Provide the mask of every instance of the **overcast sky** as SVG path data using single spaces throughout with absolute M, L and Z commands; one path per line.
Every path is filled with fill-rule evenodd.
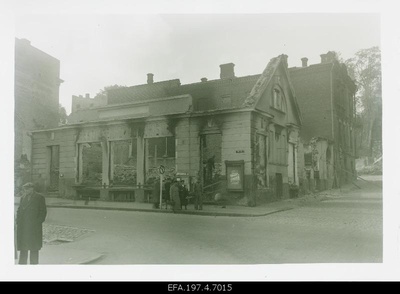
M 28 0 L 0 1 L 0 36 L 2 40 L 0 48 L 0 83 L 4 107 L 0 107 L 0 123 L 3 143 L 0 158 L 2 169 L 0 180 L 4 196 L 13 195 L 13 143 L 14 119 L 13 104 L 14 86 L 13 63 L 14 37 L 29 39 L 34 46 L 61 60 L 61 78 L 66 81 L 60 87 L 60 101 L 70 112 L 71 96 L 88 93 L 92 96 L 105 86 L 115 84 L 130 86 L 146 83 L 146 74 L 152 72 L 156 81 L 179 78 L 182 83 L 197 82 L 202 77 L 214 79 L 219 77 L 219 64 L 234 62 L 237 77 L 261 73 L 271 58 L 283 53 L 289 55 L 289 66 L 301 66 L 301 57 L 308 57 L 310 64 L 320 62 L 319 55 L 330 50 L 339 51 L 346 60 L 360 49 L 380 45 L 380 33 L 383 41 L 382 49 L 384 117 L 384 151 L 385 155 L 384 170 L 385 179 L 384 224 L 384 264 L 371 265 L 359 264 L 344 264 L 308 265 L 302 267 L 287 265 L 258 265 L 254 267 L 233 267 L 229 265 L 216 268 L 170 266 L 162 272 L 161 280 L 165 280 L 172 276 L 195 280 L 204 277 L 214 280 L 342 280 L 398 280 L 400 272 L 399 260 L 400 252 L 400 223 L 398 210 L 400 199 L 398 176 L 400 136 L 392 135 L 400 132 L 400 118 L 396 104 L 400 95 L 400 30 L 397 0 L 339 0 L 333 1 L 307 0 L 300 1 L 278 0 L 167 0 L 84 0 L 59 1 L 55 0 Z M 0 223 L 5 249 L 0 251 L 0 267 L 7 263 L 2 273 L 6 273 L 11 279 L 56 280 L 69 278 L 95 280 L 148 280 L 150 276 L 157 280 L 150 268 L 139 265 L 117 270 L 106 267 L 74 268 L 54 267 L 27 272 L 15 267 L 9 259 L 13 254 L 12 242 L 13 238 L 13 197 L 2 197 Z M 267 12 L 315 12 L 312 14 L 264 14 Z M 189 13 L 237 13 L 220 16 L 214 14 L 194 15 L 184 14 Z M 185 13 L 180 15 L 142 15 L 156 12 L 167 13 Z M 262 12 L 262 15 L 239 15 L 246 12 Z M 348 14 L 321 14 L 321 12 L 343 12 Z M 361 14 L 360 13 L 381 13 L 382 30 L 378 14 Z M 141 15 L 126 15 L 135 12 Z M 3 7 L 7 1 L 9 7 Z M 120 13 L 113 16 L 109 13 Z
M 301 66 L 301 57 L 308 57 L 311 64 L 320 62 L 320 54 L 332 50 L 340 52 L 342 57 L 346 59 L 353 56 L 358 50 L 380 45 L 380 20 L 378 14 L 317 14 L 171 14 L 103 15 L 89 14 L 65 15 L 57 14 L 16 16 L 15 37 L 29 39 L 32 45 L 61 60 L 61 78 L 65 81 L 60 88 L 60 103 L 70 112 L 72 95 L 83 95 L 88 92 L 92 97 L 105 86 L 116 84 L 128 86 L 146 83 L 147 73 L 154 73 L 154 81 L 159 81 L 179 78 L 182 84 L 197 82 L 203 77 L 210 79 L 219 78 L 219 64 L 234 62 L 236 77 L 261 73 L 271 58 L 283 53 L 289 55 L 289 66 Z

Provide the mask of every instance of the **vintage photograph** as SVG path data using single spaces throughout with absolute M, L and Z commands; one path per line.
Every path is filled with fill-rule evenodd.
M 15 265 L 190 265 L 379 264 L 383 262 L 382 121 L 381 16 L 377 13 L 359 13 L 115 14 L 27 14 L 15 17 L 14 128 L 14 222 Z

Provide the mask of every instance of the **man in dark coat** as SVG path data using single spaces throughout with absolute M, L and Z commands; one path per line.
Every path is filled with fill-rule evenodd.
M 158 209 L 160 204 L 160 181 L 159 179 L 155 179 L 153 189 L 152 196 L 153 208 Z
M 163 194 L 163 198 L 166 204 L 166 209 L 168 209 L 168 204 L 169 204 L 171 200 L 170 199 L 170 192 L 171 182 L 169 178 L 168 178 L 165 180 Z
M 20 252 L 19 260 L 19 264 L 27 264 L 28 252 L 30 250 L 30 264 L 38 264 L 39 260 L 39 251 L 42 247 L 42 241 L 43 237 L 42 224 L 46 218 L 47 212 L 45 201 L 45 199 L 41 194 L 34 192 L 34 183 L 26 183 L 23 187 L 23 191 L 19 207 L 17 211 L 17 248 Z
M 170 198 L 172 203 L 171 204 L 172 209 L 175 213 L 176 210 L 181 210 L 181 206 L 179 192 L 179 185 L 176 179 L 175 180 L 174 178 L 173 183 L 170 188 Z
M 193 191 L 195 200 L 195 209 L 198 210 L 202 210 L 203 206 L 203 200 L 202 189 L 200 181 L 200 179 L 196 179 L 194 183 Z
M 185 184 L 184 180 L 181 180 L 179 187 L 179 195 L 181 207 L 181 210 L 184 205 L 185 209 L 186 210 L 187 210 L 188 198 L 187 200 L 188 195 L 188 191 L 185 185 Z

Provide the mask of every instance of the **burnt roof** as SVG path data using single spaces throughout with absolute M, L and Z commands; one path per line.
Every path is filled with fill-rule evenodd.
M 137 101 L 142 101 L 150 99 L 167 97 L 188 94 L 193 97 L 195 108 L 203 110 L 206 108 L 210 109 L 237 108 L 241 107 L 244 100 L 249 93 L 260 76 L 260 74 L 241 77 L 234 77 L 230 79 L 219 79 L 181 85 L 179 79 L 149 84 L 139 85 L 130 87 L 114 89 L 108 91 L 108 104 L 116 104 L 127 103 Z M 230 104 L 224 104 L 222 101 L 223 98 L 230 98 Z
M 147 84 L 139 85 L 128 87 L 123 87 L 115 89 L 111 89 L 107 91 L 108 104 L 119 104 L 132 102 L 137 101 L 141 101 L 158 98 L 172 96 L 171 91 L 172 87 L 173 88 L 179 87 L 180 83 L 179 79 L 157 82 L 151 84 Z

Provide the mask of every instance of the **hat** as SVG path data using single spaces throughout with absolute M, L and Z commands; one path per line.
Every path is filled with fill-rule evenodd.
M 28 182 L 24 184 L 23 187 L 24 188 L 33 188 L 34 186 L 35 185 L 31 182 Z

